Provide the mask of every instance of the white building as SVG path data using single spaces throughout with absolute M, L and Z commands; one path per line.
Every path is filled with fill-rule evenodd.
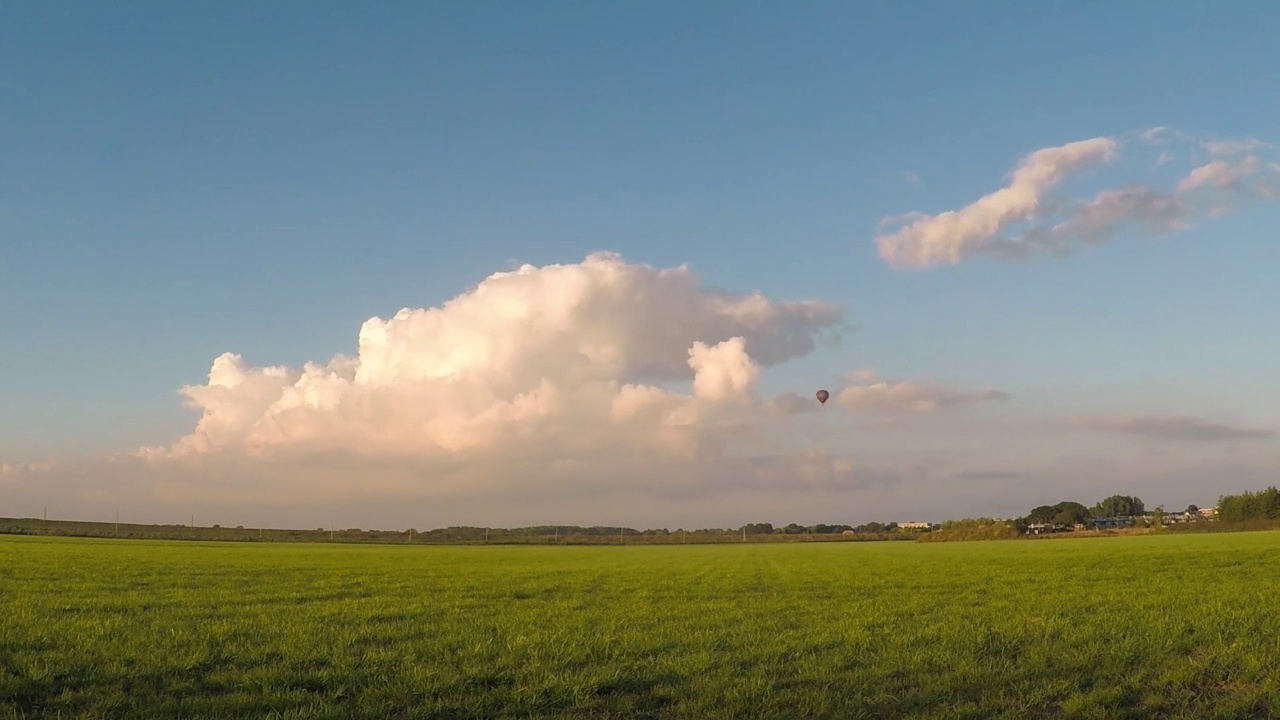
M 911 521 L 913 522 L 901 522 L 897 523 L 897 527 L 904 529 L 928 529 L 932 524 L 925 522 Z

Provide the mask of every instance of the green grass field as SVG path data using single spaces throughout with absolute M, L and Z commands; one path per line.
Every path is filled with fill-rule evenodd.
M 1256 533 L 946 544 L 878 543 L 655 547 L 398 547 L 0 538 L 0 717 L 293 718 L 790 718 L 1269 717 L 1280 713 L 1280 625 L 1274 617 L 1280 583 L 1280 533 Z

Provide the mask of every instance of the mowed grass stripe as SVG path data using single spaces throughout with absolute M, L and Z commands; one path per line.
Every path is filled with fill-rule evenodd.
M 953 544 L 863 543 L 638 547 L 422 547 L 164 542 L 12 537 L 0 538 L 0 717 L 297 718 L 787 718 L 1266 717 L 1280 713 L 1280 631 L 1272 619 L 1279 579 L 1280 533 L 1260 533 Z

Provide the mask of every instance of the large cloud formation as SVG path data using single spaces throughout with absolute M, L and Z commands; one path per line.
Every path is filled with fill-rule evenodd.
M 883 519 L 909 506 L 940 520 L 984 487 L 1017 505 L 1008 492 L 1034 493 L 1025 473 L 1057 463 L 1036 458 L 1073 447 L 1083 456 L 1092 452 L 1089 438 L 1056 437 L 1049 443 L 1029 430 L 1001 425 L 1020 439 L 978 446 L 945 421 L 948 414 L 1005 401 L 1010 395 L 995 388 L 963 388 L 916 378 L 892 378 L 862 369 L 829 386 L 831 401 L 819 408 L 809 387 L 770 395 L 760 390 L 770 369 L 805 356 L 846 329 L 842 307 L 815 301 L 788 302 L 707 288 L 688 267 L 659 269 L 601 252 L 574 264 L 525 267 L 492 275 L 446 304 L 369 319 L 359 330 L 355 353 L 293 367 L 254 363 L 230 351 L 213 359 L 205 382 L 179 390 L 198 416 L 173 442 L 110 458 L 0 464 L 0 491 L 10 512 L 102 519 L 121 509 L 125 520 L 184 523 L 192 512 L 207 523 L 397 527 L 460 524 L 614 523 L 699 526 L 756 521 Z M 1084 418 L 1075 427 L 1180 441 L 1263 439 L 1273 434 L 1188 419 Z M 866 433 L 886 423 L 893 423 L 894 434 Z
M 734 293 L 709 288 L 686 266 L 661 269 L 600 252 L 580 262 L 497 272 L 442 306 L 401 310 L 389 318 L 371 318 L 359 329 L 356 352 L 294 367 L 254 363 L 232 351 L 214 358 L 204 383 L 180 388 L 181 396 L 199 414 L 193 428 L 173 442 L 100 461 L 0 466 L 8 494 L 38 507 L 52 488 L 88 507 L 91 518 L 128 496 L 132 507 L 223 509 L 242 518 L 246 508 L 275 508 L 272 518 L 307 507 L 363 507 L 376 522 L 430 508 L 432 522 L 610 522 L 623 502 L 627 511 L 678 523 L 685 499 L 716 495 L 716 512 L 755 512 L 791 498 L 820 509 L 823 496 L 859 491 L 893 492 L 896 484 L 928 481 L 930 466 L 856 453 L 844 443 L 834 455 L 818 450 L 818 434 L 839 435 L 865 415 L 931 412 L 995 395 L 902 381 L 874 403 L 849 400 L 858 393 L 881 394 L 865 372 L 829 389 L 851 413 L 838 413 L 830 402 L 821 418 L 798 416 L 819 409 L 809 389 L 762 398 L 759 387 L 766 370 L 809 354 L 847 330 L 842 307 L 818 301 L 775 301 L 754 292 Z M 708 523 L 706 503 L 694 503 L 689 511 Z
M 237 354 L 225 353 L 213 361 L 206 384 L 181 389 L 189 405 L 202 413 L 194 431 L 169 448 L 145 448 L 145 457 L 176 457 L 225 452 L 267 457 L 281 452 L 338 451 L 376 457 L 464 457 L 468 455 L 594 455 L 692 458 L 721 447 L 744 410 L 759 404 L 754 391 L 762 369 L 812 352 L 823 335 L 840 331 L 843 309 L 820 302 L 773 302 L 758 294 L 734 294 L 704 289 L 689 268 L 657 269 L 600 252 L 577 264 L 530 267 L 491 275 L 472 290 L 437 308 L 403 309 L 390 319 L 372 318 L 360 328 L 357 357 L 340 356 L 296 369 L 278 366 L 253 367 Z
M 1250 200 L 1280 199 L 1280 166 L 1270 145 L 1257 141 L 1199 141 L 1170 128 L 1152 128 L 1131 138 L 1128 144 L 1161 149 L 1153 164 L 1159 167 L 1175 161 L 1175 153 L 1187 156 L 1190 168 L 1167 189 L 1131 181 L 1099 191 L 1086 198 L 1066 198 L 1055 193 L 1066 180 L 1087 170 L 1112 163 L 1122 156 L 1125 144 L 1115 137 L 1097 137 L 1038 150 L 1023 157 L 1010 174 L 1006 185 L 959 209 L 931 215 L 917 212 L 881 221 L 892 230 L 876 238 L 880 258 L 894 268 L 920 268 L 957 264 L 981 252 L 1020 257 L 1036 253 L 1062 254 L 1076 248 L 1104 242 L 1129 226 L 1157 234 L 1187 228 L 1196 217 L 1221 215 Z

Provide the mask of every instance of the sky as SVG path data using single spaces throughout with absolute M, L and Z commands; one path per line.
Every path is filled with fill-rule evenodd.
M 0 515 L 208 524 L 387 528 L 568 523 L 672 528 L 1022 515 L 1036 505 L 1130 493 L 1173 510 L 1273 483 L 1280 469 L 1280 383 L 1274 370 L 1280 179 L 1276 94 L 1259 91 L 1280 72 L 1274 41 L 1280 5 L 1173 2 L 1151 8 L 1103 2 L 689 3 L 268 3 L 47 3 L 19 0 L 0 10 Z

